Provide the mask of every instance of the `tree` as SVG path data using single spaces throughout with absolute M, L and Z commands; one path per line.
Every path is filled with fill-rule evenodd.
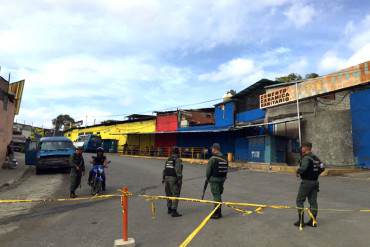
M 306 74 L 305 79 L 308 79 L 315 78 L 319 77 L 319 74 L 315 73 L 308 73 L 310 74 Z
M 60 131 L 64 131 L 66 130 L 75 123 L 75 120 L 73 118 L 68 115 L 59 114 L 56 118 L 52 120 L 52 123 L 56 132 Z
M 282 82 L 289 82 L 293 81 L 302 80 L 302 76 L 298 74 L 294 73 L 290 73 L 289 75 L 281 77 L 276 78 L 277 81 Z

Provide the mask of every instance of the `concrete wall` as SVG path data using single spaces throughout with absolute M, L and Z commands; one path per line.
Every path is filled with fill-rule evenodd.
M 320 97 L 307 100 L 300 103 L 300 109 L 303 119 L 301 122 L 302 134 L 302 140 L 312 142 L 314 147 L 313 150 L 325 163 L 335 165 L 354 165 L 354 160 L 352 138 L 352 123 L 350 109 L 350 91 L 342 91 L 327 97 Z M 282 106 L 274 107 L 267 110 L 266 118 L 270 121 L 276 119 L 292 116 L 296 115 L 296 104 L 288 104 Z M 282 136 L 286 136 L 293 139 L 298 137 L 298 133 L 297 122 L 293 122 L 288 124 L 279 124 L 279 126 L 275 126 L 275 134 Z M 292 163 L 297 162 L 291 158 L 299 156 L 288 153 L 288 160 Z
M 6 155 L 6 149 L 12 138 L 12 133 L 14 117 L 14 113 L 15 107 L 14 103 L 9 100 L 8 100 L 6 105 L 3 100 L 0 100 L 0 166 L 2 165 L 5 159 Z
M 314 116 L 306 117 L 302 123 L 302 136 L 304 141 L 312 142 L 314 146 L 314 152 L 319 156 L 321 160 L 328 164 L 339 165 L 354 165 L 353 147 L 352 140 L 352 124 L 350 111 L 345 111 L 320 111 Z

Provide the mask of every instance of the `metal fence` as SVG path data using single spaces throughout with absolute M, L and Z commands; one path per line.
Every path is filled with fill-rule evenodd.
M 121 150 L 124 155 L 150 156 L 157 157 L 167 157 L 171 154 L 172 147 L 149 147 L 143 148 L 137 145 L 129 145 L 125 146 L 122 146 Z M 209 157 L 209 152 L 208 148 L 202 147 L 178 147 L 179 149 L 180 154 L 180 158 L 204 159 L 210 158 Z

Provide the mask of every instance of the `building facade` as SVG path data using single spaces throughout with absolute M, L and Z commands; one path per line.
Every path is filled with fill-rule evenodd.
M 17 82 L 11 84 L 0 76 L 0 165 L 4 162 L 6 155 L 6 151 L 7 147 L 12 140 L 13 126 L 14 118 L 17 113 L 18 115 L 21 100 L 23 92 L 24 81 Z
M 370 81 L 369 61 L 325 76 L 293 83 L 275 85 L 267 88 L 267 93 L 260 95 L 260 109 L 266 109 L 266 123 L 274 123 L 272 134 L 286 139 L 287 163 L 296 163 L 299 156 L 299 124 L 301 129 L 301 138 L 303 142 L 307 141 L 313 143 L 315 153 L 326 163 L 330 165 L 343 166 L 351 165 L 370 166 L 369 152 L 365 147 L 370 146 L 361 136 L 360 132 L 366 129 L 360 127 L 364 118 L 361 114 L 366 114 L 369 108 L 367 103 L 368 85 Z M 299 114 L 297 108 L 297 97 L 299 101 Z
M 124 148 L 132 150 L 144 150 L 150 147 L 154 146 L 154 137 L 153 133 L 155 132 L 155 117 L 149 116 L 138 118 L 131 118 L 130 120 L 122 121 L 111 122 L 109 123 L 70 129 L 65 131 L 64 135 L 69 138 L 73 141 L 77 140 L 79 135 L 90 134 L 99 135 L 102 139 L 117 140 L 118 142 L 118 151 L 122 152 Z

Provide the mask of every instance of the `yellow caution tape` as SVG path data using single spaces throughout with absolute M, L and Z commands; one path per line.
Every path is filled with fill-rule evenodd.
M 235 207 L 236 206 L 226 205 L 229 207 L 240 213 L 244 215 L 248 215 L 253 214 L 254 211 L 246 210 Z
M 304 210 L 302 210 L 301 213 L 300 217 L 300 221 L 299 230 L 302 231 L 303 229 L 303 222 L 304 224 L 303 220 Z
M 217 209 L 221 207 L 221 205 L 223 204 L 219 203 L 218 204 L 213 210 L 200 224 L 179 246 L 180 247 L 186 247 L 194 238 L 202 229 L 208 222 L 213 215 L 217 210 Z
M 130 197 L 135 195 L 130 192 L 125 193 L 112 194 L 87 197 L 69 198 L 61 198 L 55 199 L 51 198 L 47 199 L 0 199 L 0 204 L 4 203 L 33 203 L 42 202 L 46 203 L 49 202 L 53 202 L 74 201 L 87 200 L 108 199 L 116 197 L 122 197 L 123 194 Z M 266 208 L 277 209 L 296 209 L 308 210 L 305 208 L 301 208 L 293 206 L 283 205 L 272 205 L 252 203 L 238 202 L 221 202 L 222 205 L 229 206 L 248 207 L 252 207 L 256 208 L 255 212 L 260 214 L 262 210 Z M 213 204 L 215 205 L 221 203 L 216 201 L 208 200 L 203 200 L 194 198 L 176 197 L 161 196 L 151 195 L 136 195 L 150 201 L 155 200 L 172 200 L 185 201 L 197 203 Z M 320 208 L 320 211 L 346 212 L 361 212 L 370 213 L 370 209 L 342 209 L 324 208 Z
M 137 195 L 140 197 L 147 198 L 145 199 L 152 200 L 171 200 L 186 201 L 200 203 L 215 204 L 219 204 L 219 202 L 207 200 L 203 200 L 192 198 L 174 197 L 163 196 L 147 195 Z
M 153 199 L 151 202 L 151 209 L 152 215 L 152 219 L 155 219 L 156 217 L 156 211 L 155 202 Z
M 63 198 L 51 199 L 53 198 L 45 199 L 16 199 L 4 200 L 0 200 L 0 204 L 3 203 L 38 203 L 43 202 L 41 203 L 54 202 L 74 201 L 88 200 L 107 199 L 108 199 L 116 197 L 121 197 L 121 195 L 114 194 L 110 194 L 108 195 L 101 195 L 89 197 L 68 198 Z
M 263 214 L 263 211 L 264 207 L 260 207 L 258 208 L 254 211 L 254 212 L 258 214 Z
M 151 212 L 153 220 L 156 216 L 155 200 L 174 200 L 192 202 L 197 203 L 212 204 L 217 206 L 215 208 L 201 223 L 185 240 L 179 247 L 186 247 L 202 229 L 205 226 L 217 209 L 223 205 L 227 206 L 244 215 L 249 215 L 253 213 L 263 214 L 263 210 L 267 208 L 276 209 L 290 209 L 301 210 L 302 215 L 306 210 L 313 223 L 313 224 L 317 225 L 317 221 L 313 215 L 310 209 L 306 208 L 299 208 L 294 206 L 280 205 L 272 205 L 251 203 L 239 202 L 218 202 L 210 200 L 203 200 L 192 198 L 178 197 L 174 197 L 151 195 L 136 195 L 143 198 L 146 200 L 151 202 Z M 0 204 L 11 203 L 32 203 L 41 202 L 45 203 L 50 202 L 77 201 L 86 200 L 111 199 L 112 198 L 126 196 L 134 196 L 134 194 L 130 192 L 125 192 L 121 190 L 117 190 L 121 192 L 120 194 L 115 194 L 103 195 L 88 197 L 70 198 L 48 199 L 6 199 L 0 200 Z M 324 208 L 319 211 L 346 212 L 361 212 L 370 213 L 370 209 L 362 209 L 358 210 L 348 209 L 336 209 Z M 253 210 L 248 210 L 239 208 L 241 207 L 251 207 L 256 208 Z M 303 222 L 300 222 L 299 230 L 302 231 L 303 229 Z
M 316 219 L 309 208 L 308 207 L 307 212 L 308 214 L 312 220 L 313 226 L 317 226 L 317 224 L 318 224 Z

